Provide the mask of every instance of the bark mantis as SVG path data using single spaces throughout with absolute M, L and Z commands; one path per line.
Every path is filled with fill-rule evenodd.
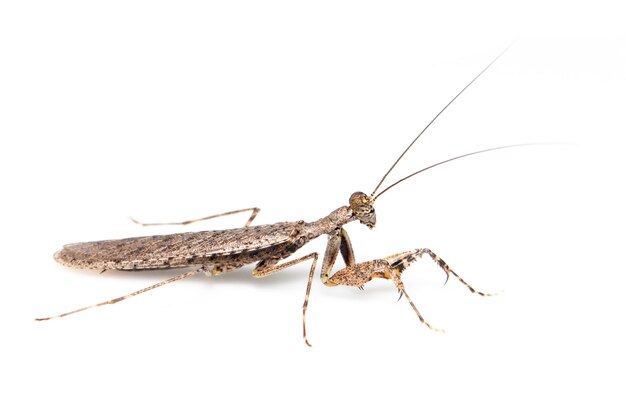
M 321 268 L 321 282 L 328 286 L 345 285 L 360 287 L 374 277 L 386 278 L 393 281 L 401 295 L 406 297 L 422 323 L 432 329 L 437 330 L 425 321 L 405 291 L 400 275 L 408 265 L 423 254 L 429 255 L 448 275 L 452 274 L 471 291 L 483 296 L 493 295 L 476 291 L 448 267 L 446 263 L 428 249 L 421 249 L 405 252 L 374 261 L 356 263 L 352 245 L 344 225 L 357 220 L 371 229 L 376 225 L 375 201 L 383 194 L 400 183 L 424 171 L 454 160 L 490 151 L 524 145 L 512 145 L 486 149 L 454 157 L 422 169 L 403 178 L 377 193 L 387 177 L 407 152 L 438 117 L 505 52 L 502 52 L 447 103 L 406 148 L 388 170 L 370 195 L 358 191 L 351 195 L 346 206 L 342 206 L 316 221 L 310 222 L 300 221 L 286 222 L 257 226 L 250 225 L 260 210 L 256 207 L 227 212 L 198 219 L 174 223 L 137 223 L 144 226 L 169 224 L 174 225 L 183 225 L 244 212 L 252 212 L 243 228 L 223 230 L 193 232 L 69 244 L 54 255 L 55 260 L 68 267 L 83 269 L 110 270 L 144 270 L 186 268 L 193 267 L 194 269 L 126 295 L 58 315 L 35 319 L 40 321 L 63 317 L 96 307 L 116 303 L 162 286 L 202 272 L 213 277 L 255 262 L 252 277 L 260 278 L 305 261 L 311 261 L 303 310 L 303 336 L 306 344 L 310 346 L 306 333 L 306 313 L 310 292 L 319 254 L 314 252 L 286 262 L 280 263 L 310 241 L 324 234 L 329 236 Z M 330 276 L 332 268 L 340 252 L 347 267 Z

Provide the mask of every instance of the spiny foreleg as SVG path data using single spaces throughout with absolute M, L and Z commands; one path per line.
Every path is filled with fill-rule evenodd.
M 451 274 L 455 277 L 471 292 L 483 296 L 493 296 L 498 294 L 496 293 L 487 293 L 479 291 L 475 289 L 448 266 L 446 262 L 428 248 L 422 248 L 396 254 L 383 259 L 388 262 L 391 268 L 399 275 L 413 262 L 418 258 L 421 258 L 423 254 L 426 254 L 432 258 L 446 274 L 446 284 Z

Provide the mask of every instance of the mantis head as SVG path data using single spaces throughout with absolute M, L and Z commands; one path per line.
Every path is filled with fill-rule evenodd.
M 374 200 L 362 192 L 355 192 L 350 197 L 349 202 L 349 206 L 355 216 L 361 223 L 366 225 L 370 229 L 374 228 L 376 221 L 376 214 L 373 205 Z

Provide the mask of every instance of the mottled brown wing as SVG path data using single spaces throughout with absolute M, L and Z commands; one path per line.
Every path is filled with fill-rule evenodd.
M 275 224 L 233 229 L 149 236 L 69 244 L 53 256 L 60 263 L 69 267 L 85 269 L 119 269 L 130 270 L 171 268 L 184 267 L 208 261 L 223 262 L 234 255 L 246 252 L 254 252 L 291 242 L 302 222 L 284 222 Z

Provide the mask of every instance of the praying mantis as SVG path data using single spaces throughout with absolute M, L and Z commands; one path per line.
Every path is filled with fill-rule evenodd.
M 438 117 L 505 52 L 502 52 L 465 86 L 422 130 L 390 167 L 371 194 L 356 191 L 349 197 L 347 205 L 338 208 L 316 221 L 292 221 L 256 226 L 251 225 L 260 210 L 256 207 L 237 210 L 187 221 L 172 223 L 137 223 L 144 226 L 171 224 L 183 225 L 244 212 L 250 212 L 250 216 L 243 227 L 233 229 L 180 233 L 68 244 L 54 255 L 55 260 L 68 267 L 83 269 L 136 271 L 144 270 L 194 268 L 168 279 L 126 295 L 57 315 L 35 319 L 41 321 L 63 317 L 89 309 L 119 302 L 159 287 L 200 273 L 215 276 L 237 269 L 249 264 L 256 264 L 252 272 L 253 277 L 261 278 L 303 262 L 311 261 L 302 314 L 303 337 L 306 344 L 311 346 L 307 337 L 306 315 L 312 283 L 319 255 L 316 251 L 292 260 L 284 261 L 309 242 L 322 235 L 327 235 L 328 240 L 322 262 L 320 277 L 323 284 L 330 286 L 344 285 L 362 288 L 364 284 L 377 277 L 393 281 L 400 295 L 406 298 L 422 323 L 432 330 L 439 330 L 432 326 L 424 319 L 407 293 L 401 278 L 403 272 L 412 262 L 426 254 L 442 268 L 448 277 L 452 274 L 473 293 L 483 296 L 495 295 L 477 291 L 452 270 L 440 257 L 427 248 L 406 251 L 380 259 L 360 263 L 356 262 L 352 244 L 344 226 L 356 220 L 371 229 L 376 225 L 375 203 L 379 197 L 402 182 L 424 171 L 455 160 L 482 153 L 519 146 L 525 146 L 534 144 L 517 144 L 485 149 L 453 157 L 414 172 L 378 192 L 387 177 L 408 151 Z M 340 252 L 346 267 L 331 275 L 332 269 Z

